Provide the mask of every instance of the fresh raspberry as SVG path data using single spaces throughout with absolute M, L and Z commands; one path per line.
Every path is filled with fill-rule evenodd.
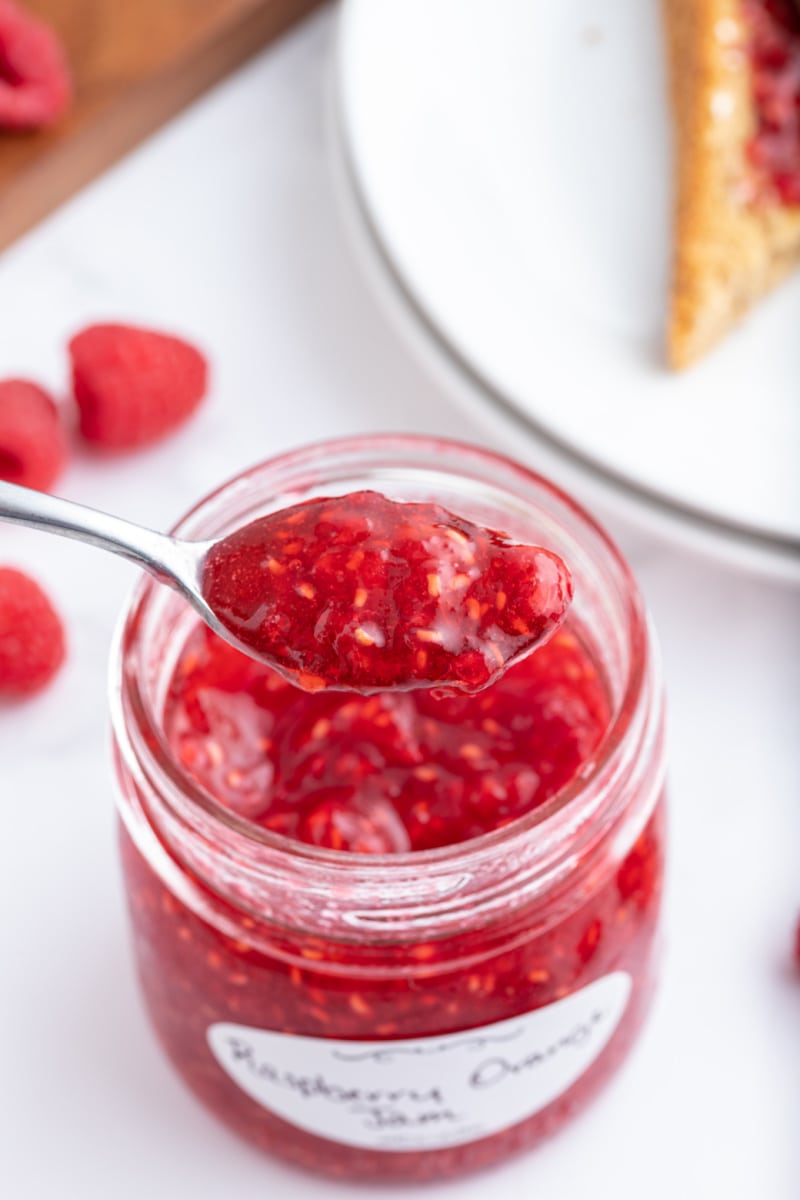
M 117 324 L 90 326 L 72 339 L 69 345 L 72 362 L 74 394 L 80 411 L 80 429 L 85 439 L 105 449 L 120 450 L 134 448 L 159 439 L 179 425 L 197 408 L 205 393 L 207 381 L 207 364 L 201 353 L 186 341 L 165 334 Z
M 21 698 L 36 692 L 48 683 L 61 666 L 65 656 L 65 641 L 62 623 L 48 598 L 36 582 L 18 570 L 0 566 L 0 698 Z
M 43 491 L 49 490 L 63 469 L 67 455 L 66 435 L 53 400 L 35 383 L 11 378 L 0 382 L 0 478 Z
M 52 29 L 8 0 L 0 0 L 0 128 L 19 130 L 39 129 L 55 123 L 66 110 L 70 102 L 72 89 L 65 56 L 61 44 Z

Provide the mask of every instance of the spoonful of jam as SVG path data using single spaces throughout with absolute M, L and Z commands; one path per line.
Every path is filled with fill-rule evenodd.
M 371 490 L 334 498 L 315 499 L 263 517 L 228 536 L 207 552 L 202 575 L 202 594 L 228 632 L 255 657 L 263 658 L 307 691 L 327 687 L 363 691 L 443 686 L 468 691 L 480 690 L 557 629 L 571 598 L 571 581 L 564 563 L 544 548 L 514 543 L 502 534 L 478 526 L 434 503 L 399 503 Z
M 13 484 L 0 482 L 0 518 L 85 541 L 126 557 L 181 593 L 215 632 L 246 654 L 271 666 L 307 692 L 326 688 L 364 692 L 438 687 L 473 692 L 482 689 L 547 639 L 562 621 L 572 596 L 571 576 L 562 560 L 549 549 L 513 542 L 507 535 L 479 526 L 434 503 L 397 502 L 371 490 L 309 500 L 264 516 L 215 541 L 188 541 L 157 533 L 101 512 Z

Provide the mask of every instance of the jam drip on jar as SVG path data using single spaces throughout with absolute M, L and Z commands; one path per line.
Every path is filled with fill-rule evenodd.
M 368 854 L 421 850 L 457 843 L 498 828 L 542 804 L 569 782 L 595 751 L 610 721 L 606 688 L 589 654 L 568 623 L 544 646 L 505 673 L 491 688 L 476 695 L 419 691 L 364 696 L 326 690 L 310 696 L 291 686 L 279 673 L 241 654 L 203 627 L 198 627 L 187 643 L 171 683 L 165 711 L 165 730 L 181 762 L 202 786 L 231 809 L 273 831 L 310 844 Z
M 362 692 L 395 691 L 443 686 L 469 693 L 485 688 L 552 634 L 565 615 L 573 591 L 568 570 L 556 554 L 540 547 L 514 543 L 504 534 L 478 526 L 433 503 L 398 503 L 370 490 L 339 497 L 312 500 L 261 518 L 223 539 L 208 555 L 203 580 L 203 597 L 240 644 L 309 693 L 327 688 Z
M 753 92 L 757 115 L 757 129 L 749 147 L 749 158 L 768 182 L 770 193 L 786 205 L 800 205 L 800 7 L 791 0 L 743 0 L 745 20 L 748 28 Z

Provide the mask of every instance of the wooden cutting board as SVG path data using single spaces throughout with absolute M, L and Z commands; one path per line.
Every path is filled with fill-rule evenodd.
M 51 131 L 28 134 L 0 132 L 0 249 L 24 232 L 203 91 L 315 7 L 319 0 L 23 0 L 24 6 L 50 22 L 64 42 L 75 82 L 75 100 L 71 112 Z

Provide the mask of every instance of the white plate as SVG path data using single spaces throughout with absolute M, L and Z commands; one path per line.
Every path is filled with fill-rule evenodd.
M 566 488 L 604 520 L 619 516 L 634 526 L 656 533 L 675 544 L 751 572 L 793 583 L 800 583 L 800 559 L 794 549 L 784 543 L 741 532 L 659 502 L 609 476 L 533 430 L 532 426 L 500 397 L 489 392 L 449 351 L 410 301 L 371 232 L 346 162 L 343 140 L 334 119 L 330 141 L 337 198 L 347 234 L 361 268 L 381 306 L 416 358 L 450 395 L 487 429 L 493 440 L 501 442 L 507 450 Z
M 643 497 L 643 511 L 696 536 L 718 538 L 786 574 L 797 574 L 800 555 L 800 278 L 773 295 L 725 345 L 688 373 L 676 377 L 664 368 L 660 351 L 669 250 L 670 163 L 657 0 L 435 0 L 344 0 L 339 33 L 335 95 L 350 178 L 366 221 L 374 276 L 422 339 L 464 391 L 507 423 L 513 416 L 552 453 L 587 468 L 600 487 Z

